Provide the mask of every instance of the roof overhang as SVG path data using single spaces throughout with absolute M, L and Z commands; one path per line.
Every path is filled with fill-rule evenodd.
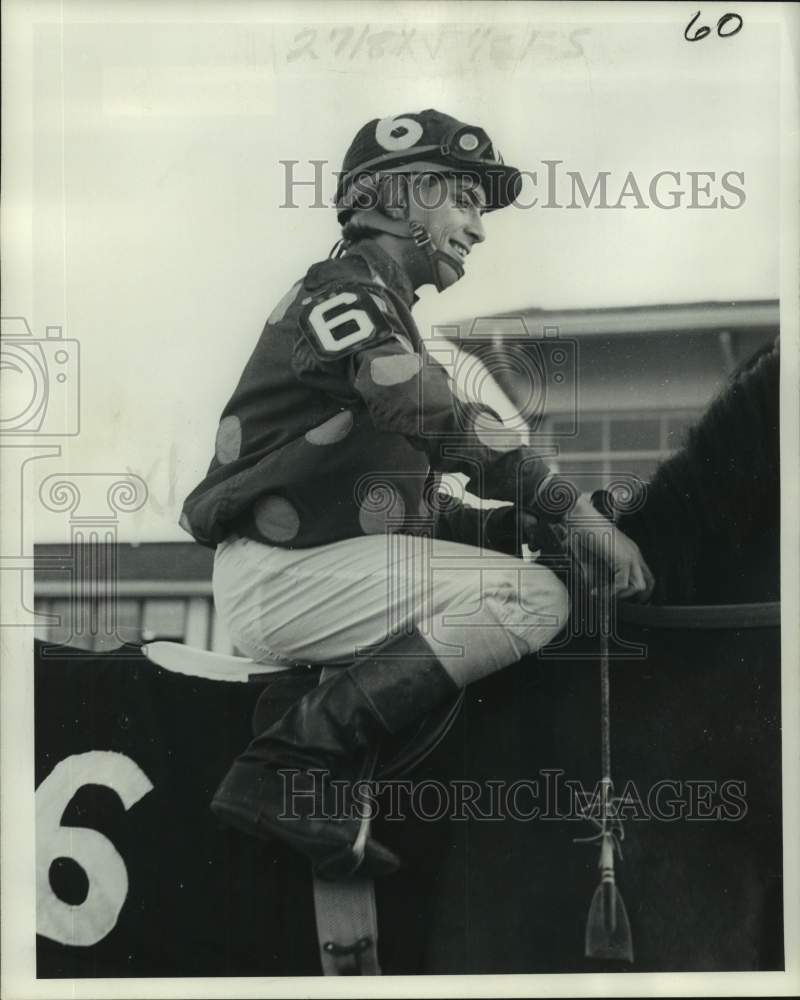
M 461 333 L 461 338 L 494 336 L 520 336 L 527 329 L 527 335 L 538 338 L 549 333 L 567 337 L 613 336 L 658 334 L 711 333 L 758 328 L 779 330 L 779 300 L 750 300 L 738 302 L 707 302 L 574 310 L 556 310 L 524 309 L 474 320 L 468 320 L 453 324 Z

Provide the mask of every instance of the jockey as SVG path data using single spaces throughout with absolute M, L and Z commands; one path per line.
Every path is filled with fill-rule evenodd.
M 215 454 L 205 479 L 186 499 L 181 524 L 201 543 L 216 548 L 213 585 L 216 607 L 236 646 L 255 660 L 343 666 L 299 700 L 276 723 L 259 733 L 233 765 L 215 795 L 211 808 L 223 820 L 257 837 L 277 836 L 311 857 L 320 877 L 387 874 L 399 867 L 397 856 L 370 837 L 355 848 L 359 818 L 336 816 L 319 772 L 352 782 L 377 746 L 457 698 L 464 687 L 535 652 L 559 634 L 568 617 L 567 589 L 550 569 L 520 557 L 521 545 L 542 518 L 572 522 L 577 547 L 589 553 L 596 540 L 592 527 L 609 531 L 609 522 L 555 476 L 518 431 L 509 431 L 489 407 L 458 400 L 446 371 L 428 352 L 411 315 L 418 287 L 431 283 L 441 292 L 463 278 L 470 252 L 485 240 L 484 215 L 509 205 L 520 192 L 520 173 L 501 159 L 485 131 L 431 109 L 369 122 L 358 132 L 346 155 L 335 198 L 343 236 L 332 258 L 313 265 L 276 305 L 218 425 Z M 612 527 L 616 595 L 647 599 L 653 579 L 636 545 Z M 472 493 L 508 504 L 488 510 L 470 507 L 442 489 L 441 473 L 464 473 Z M 308 796 L 314 807 L 299 814 L 287 802 L 287 787 Z M 551 501 L 556 493 L 572 498 L 556 514 Z

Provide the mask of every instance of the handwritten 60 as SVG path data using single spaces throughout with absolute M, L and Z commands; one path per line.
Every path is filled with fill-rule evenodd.
M 731 37 L 739 32 L 743 26 L 743 19 L 736 13 L 729 12 L 720 17 L 716 25 L 716 32 L 719 38 Z M 697 11 L 687 26 L 684 32 L 684 38 L 688 41 L 693 42 L 701 40 L 710 34 L 711 28 L 706 25 L 698 26 L 694 34 L 690 33 L 701 12 Z M 731 22 L 735 22 L 733 27 L 723 30 Z

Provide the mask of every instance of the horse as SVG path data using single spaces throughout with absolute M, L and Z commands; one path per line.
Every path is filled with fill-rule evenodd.
M 547 807 L 537 818 L 415 824 L 417 834 L 429 847 L 414 860 L 422 867 L 414 946 L 419 971 L 457 973 L 740 970 L 782 968 L 781 851 L 780 638 L 775 615 L 755 616 L 756 629 L 747 628 L 750 602 L 775 602 L 779 596 L 779 352 L 769 344 L 743 365 L 689 434 L 684 446 L 655 471 L 643 502 L 619 513 L 618 524 L 639 545 L 657 580 L 652 607 L 620 624 L 621 651 L 644 647 L 647 657 L 612 660 L 614 772 L 631 789 L 618 881 L 630 905 L 636 962 L 587 960 L 583 930 L 596 876 L 597 851 L 575 841 L 593 830 L 575 811 L 570 781 L 591 790 L 600 777 L 598 649 L 577 634 L 555 660 L 550 648 L 468 689 L 462 715 L 448 738 L 426 762 L 415 780 L 446 783 L 456 776 L 485 789 L 492 782 L 507 789 L 535 779 Z M 378 885 L 378 912 L 387 927 L 400 903 L 389 879 Z M 648 799 L 654 788 L 672 788 L 681 801 L 663 817 Z M 415 838 L 378 823 L 379 839 L 401 852 Z M 400 945 L 384 944 L 386 971 L 403 969 L 403 934 L 395 927 Z M 430 827 L 438 825 L 442 845 L 434 852 Z M 704 610 L 710 630 L 695 627 Z
M 585 919 L 598 877 L 596 827 L 585 804 L 599 782 L 601 738 L 597 632 L 588 635 L 580 608 L 568 639 L 466 689 L 461 711 L 447 733 L 410 774 L 377 784 L 375 835 L 402 856 L 405 868 L 375 884 L 380 963 L 383 974 L 738 970 L 782 968 L 780 706 L 780 643 L 773 607 L 779 596 L 778 349 L 769 344 L 735 372 L 677 453 L 657 468 L 641 505 L 618 503 L 619 526 L 638 543 L 658 582 L 651 607 L 619 614 L 611 652 L 611 707 L 613 762 L 619 821 L 617 883 L 630 915 L 635 961 L 586 957 Z M 64 799 L 62 812 L 42 811 L 38 824 L 41 911 L 49 914 L 37 944 L 38 976 L 319 975 L 321 968 L 308 863 L 281 843 L 257 841 L 218 827 L 207 810 L 212 791 L 247 738 L 251 711 L 279 713 L 315 681 L 298 671 L 238 684 L 177 674 L 153 665 L 140 645 L 58 659 L 36 644 L 36 797 Z M 127 881 L 93 894 L 93 883 L 109 877 L 98 861 L 72 860 L 57 833 L 85 826 L 107 839 L 127 867 Z M 114 773 L 59 792 L 56 779 L 92 765 Z M 136 795 L 122 792 L 121 757 L 141 768 Z M 76 913 L 93 929 L 77 941 Z

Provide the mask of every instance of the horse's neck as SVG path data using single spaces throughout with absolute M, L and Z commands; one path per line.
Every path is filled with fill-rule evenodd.
M 657 603 L 722 603 L 776 599 L 779 589 L 778 352 L 770 347 L 746 364 L 724 393 L 714 401 L 692 432 L 684 449 L 661 465 L 649 486 L 646 503 L 639 512 L 620 519 L 620 527 L 637 542 L 658 580 L 654 597 Z
M 688 509 L 668 502 L 667 497 L 656 497 L 639 512 L 620 522 L 620 528 L 637 543 L 656 578 L 653 600 L 655 604 L 695 604 L 740 603 L 780 600 L 780 534 L 777 508 L 764 514 L 744 538 L 733 540 L 730 533 L 708 531 L 700 519 L 692 517 Z

